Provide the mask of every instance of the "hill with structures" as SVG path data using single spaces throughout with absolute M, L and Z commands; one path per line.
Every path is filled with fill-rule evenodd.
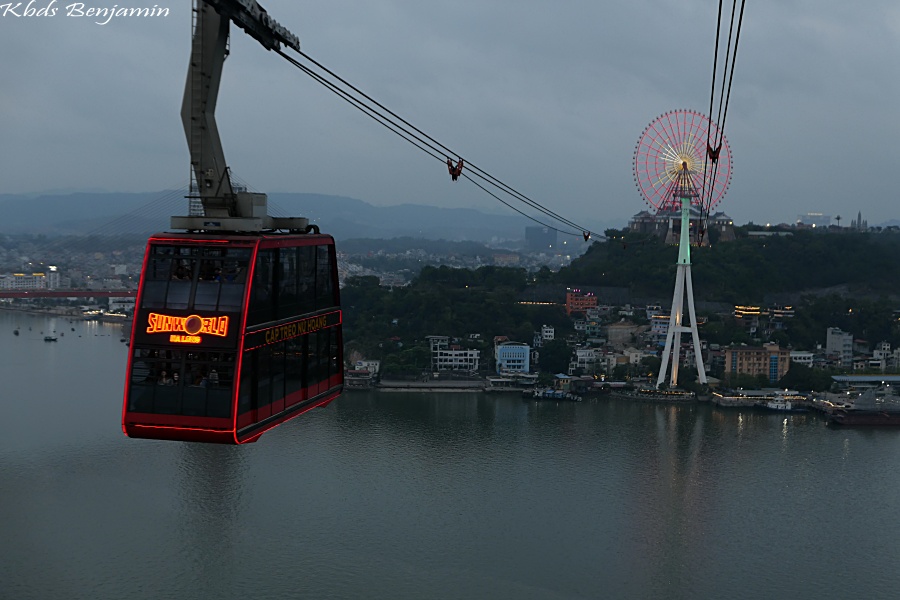
M 900 233 L 893 231 L 870 232 L 798 230 L 780 232 L 776 235 L 753 234 L 752 227 L 737 228 L 735 241 L 692 249 L 692 267 L 694 294 L 699 301 L 739 304 L 794 304 L 804 295 L 848 295 L 856 297 L 900 297 L 900 270 L 897 258 L 900 254 Z M 564 286 L 626 288 L 632 298 L 651 299 L 667 302 L 671 300 L 678 249 L 655 238 L 622 231 L 609 230 L 609 241 L 593 244 L 585 254 L 560 271 L 556 280 Z

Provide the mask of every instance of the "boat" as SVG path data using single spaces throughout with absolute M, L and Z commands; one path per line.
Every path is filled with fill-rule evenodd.
M 523 392 L 524 399 L 529 400 L 545 400 L 568 401 L 578 402 L 583 401 L 581 397 L 575 394 L 561 390 L 549 388 L 543 389 L 535 388 L 530 394 Z
M 772 411 L 781 412 L 804 412 L 808 410 L 807 406 L 799 403 L 806 400 L 801 396 L 797 395 L 792 395 L 788 396 L 783 394 L 776 394 L 775 396 L 766 400 L 758 405 L 762 408 Z
M 54 336 L 47 335 L 43 338 L 45 342 L 56 342 L 57 340 L 58 339 Z
M 17 336 L 20 334 L 19 330 L 17 329 L 14 330 L 14 335 Z
M 637 388 L 632 390 L 624 389 L 612 389 L 610 393 L 612 398 L 633 401 L 659 403 L 683 403 L 692 402 L 697 399 L 696 395 L 692 392 L 677 390 L 658 390 L 650 388 Z
M 867 390 L 855 400 L 850 407 L 838 408 L 834 410 L 828 416 L 830 424 L 850 426 L 900 426 L 900 404 L 895 393 L 887 386 Z
M 782 399 L 775 399 L 767 402 L 761 406 L 771 411 L 782 412 L 802 412 L 806 410 L 805 408 L 794 405 L 791 401 Z

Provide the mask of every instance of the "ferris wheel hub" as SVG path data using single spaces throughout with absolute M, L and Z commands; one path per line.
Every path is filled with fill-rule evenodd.
M 704 114 L 690 110 L 676 110 L 663 114 L 646 127 L 637 143 L 634 155 L 634 173 L 636 185 L 649 206 L 659 212 L 676 211 L 681 207 L 677 189 L 694 188 L 692 204 L 708 211 L 720 202 L 728 188 L 731 177 L 731 155 L 730 148 L 719 127 Z M 709 148 L 718 148 L 713 159 L 709 152 Z

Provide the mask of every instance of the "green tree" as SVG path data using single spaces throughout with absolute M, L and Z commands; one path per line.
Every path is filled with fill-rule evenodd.
M 792 363 L 789 370 L 785 375 L 778 383 L 780 387 L 798 390 L 799 391 L 813 391 L 820 392 L 830 390 L 834 382 L 832 378 L 832 372 L 814 369 L 801 364 Z
M 539 356 L 540 370 L 551 374 L 562 373 L 567 373 L 572 354 L 571 350 L 563 339 L 554 339 L 544 344 L 539 351 Z

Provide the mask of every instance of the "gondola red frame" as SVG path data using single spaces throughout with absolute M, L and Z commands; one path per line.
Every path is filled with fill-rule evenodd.
M 157 234 L 148 239 L 133 321 L 122 414 L 122 430 L 128 437 L 233 444 L 254 442 L 266 431 L 336 398 L 343 389 L 342 317 L 333 237 L 319 234 L 207 235 L 206 234 Z M 212 266 L 232 264 L 235 272 L 230 280 Z M 190 278 L 174 275 L 184 265 L 189 265 Z M 223 302 L 227 289 L 231 299 L 227 307 Z M 203 291 L 205 305 L 200 304 L 201 287 Z M 306 287 L 313 273 L 311 291 Z M 166 264 L 173 275 L 166 275 Z

